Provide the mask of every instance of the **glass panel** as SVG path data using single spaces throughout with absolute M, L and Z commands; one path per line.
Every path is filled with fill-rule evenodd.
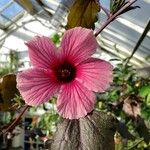
M 0 26 L 5 24 L 8 20 L 7 20 L 0 15 Z
M 110 1 L 108 0 L 101 0 L 100 2 L 102 6 L 108 9 L 109 9 L 110 3 Z
M 12 0 L 0 0 L 0 11 L 1 9 L 1 8 L 5 6 L 7 3 L 11 1 Z
M 42 2 L 43 3 L 48 7 L 53 10 L 57 10 L 56 9 L 59 4 L 60 0 L 41 0 Z
M 3 15 L 8 18 L 11 19 L 24 10 L 23 9 L 21 6 L 20 6 L 15 2 L 12 4 L 2 12 L 2 16 Z

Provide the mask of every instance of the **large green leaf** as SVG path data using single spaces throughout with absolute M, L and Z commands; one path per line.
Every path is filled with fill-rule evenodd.
M 97 14 L 100 10 L 100 5 L 98 0 L 76 0 L 73 5 L 70 9 L 70 14 L 69 12 L 68 18 L 67 29 L 73 28 L 79 26 L 87 28 L 94 28 L 94 24 L 97 20 Z
M 139 94 L 140 96 L 145 97 L 149 94 L 150 94 L 150 85 L 145 85 L 147 86 L 144 86 L 140 89 Z

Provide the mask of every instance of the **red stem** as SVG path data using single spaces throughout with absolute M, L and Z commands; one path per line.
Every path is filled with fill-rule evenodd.
M 22 116 L 29 107 L 30 106 L 26 105 L 25 106 L 22 111 L 19 115 L 8 127 L 9 128 L 7 128 L 3 131 L 1 132 L 4 134 L 8 132 L 8 131 L 13 129 L 19 122 L 20 121 Z
M 107 25 L 108 25 L 113 21 L 114 21 L 116 17 L 120 15 L 120 14 L 134 3 L 138 0 L 130 0 L 130 2 L 129 0 L 127 4 L 126 4 L 114 14 L 101 26 L 101 28 L 96 31 L 95 36 L 99 36 L 97 35 L 100 34 L 103 30 L 103 29 L 107 27 Z

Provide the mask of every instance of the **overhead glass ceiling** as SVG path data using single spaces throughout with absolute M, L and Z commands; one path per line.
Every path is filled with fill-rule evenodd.
M 20 54 L 21 61 L 25 62 L 29 61 L 27 53 L 27 49 L 24 42 L 30 39 L 36 35 L 43 35 L 50 36 L 54 33 L 58 32 L 58 28 L 52 25 L 52 20 L 57 18 L 56 15 L 61 12 L 61 14 L 59 17 L 64 17 L 66 14 L 63 9 L 63 4 L 65 4 L 65 7 L 70 5 L 73 0 L 41 0 L 42 6 L 35 0 L 30 0 L 34 5 L 35 9 L 39 8 L 35 15 L 31 15 L 16 2 L 12 0 L 0 0 L 0 29 L 1 27 L 0 34 L 0 62 L 7 63 L 7 56 L 10 50 L 14 50 L 19 52 Z M 130 55 L 139 38 L 144 30 L 147 23 L 150 19 L 150 0 L 138 0 L 135 5 L 140 6 L 140 8 L 126 13 L 126 14 L 120 16 L 116 21 L 112 23 L 103 31 L 101 35 L 98 36 L 98 42 L 100 46 L 105 52 L 104 54 L 99 48 L 98 53 L 101 57 L 106 57 L 110 59 L 112 57 L 126 58 Z M 150 50 L 149 46 L 150 40 L 150 31 L 148 33 L 142 44 L 131 60 L 131 63 L 137 67 L 150 66 Z M 99 21 L 96 25 L 97 29 L 101 26 L 106 18 L 105 14 L 102 11 L 99 15 Z M 107 0 L 101 0 L 101 4 L 108 8 L 109 4 Z M 65 24 L 65 20 L 61 18 L 59 24 Z M 44 17 L 40 15 L 44 13 Z M 62 25 L 61 28 L 59 31 L 62 31 Z
M 23 11 L 24 11 L 22 7 L 12 0 L 1 0 L 0 3 L 0 26 L 1 28 L 5 28 L 9 26 L 11 23 L 12 25 L 12 22 L 16 20 Z
M 141 7 L 131 11 L 130 11 L 120 16 L 117 20 L 107 27 L 99 37 L 101 37 L 101 45 L 110 52 L 118 56 L 118 54 L 121 58 L 125 58 L 130 55 L 137 42 L 144 30 L 147 24 L 150 20 L 150 1 L 144 0 L 139 0 L 134 4 Z M 135 54 L 134 53 L 134 57 L 132 60 L 133 63 L 140 66 L 141 65 L 149 66 L 150 64 L 150 58 L 149 60 L 150 54 L 150 46 L 149 48 L 150 40 L 150 30 L 147 34 L 147 35 Z M 99 17 L 100 19 L 100 24 L 102 24 L 106 18 L 107 17 L 103 14 L 105 13 L 100 13 Z M 117 48 L 117 50 L 114 49 Z

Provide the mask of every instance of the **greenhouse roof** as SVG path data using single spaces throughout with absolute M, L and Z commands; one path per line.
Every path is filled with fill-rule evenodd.
M 6 28 L 14 22 L 16 22 L 14 21 L 20 17 L 20 16 L 24 11 L 24 9 L 22 7 L 12 0 L 1 0 L 0 3 L 0 27 L 1 29 L 5 29 Z
M 62 6 L 62 4 L 66 4 L 66 0 L 62 1 L 58 0 L 27 0 L 24 5 L 18 0 L 1 0 L 0 3 L 0 48 L 1 46 L 0 55 L 0 62 L 5 63 L 8 61 L 7 56 L 10 50 L 18 51 L 20 54 L 21 60 L 25 62 L 29 61 L 27 53 L 27 48 L 24 44 L 24 42 L 30 39 L 36 35 L 44 35 L 49 36 L 54 33 L 58 32 L 58 28 L 57 28 L 52 24 L 57 22 L 59 17 L 61 22 L 64 26 L 66 20 L 63 18 L 66 14 L 66 7 L 69 5 Z M 137 0 L 135 4 L 141 7 L 131 11 L 124 14 L 117 18 L 117 20 L 110 24 L 97 38 L 99 44 L 107 54 L 105 55 L 111 55 L 111 57 L 108 56 L 109 60 L 112 56 L 114 58 L 118 57 L 123 59 L 129 56 L 132 52 L 136 44 L 143 32 L 146 26 L 150 20 L 150 0 Z M 150 65 L 150 31 L 149 31 L 138 49 L 131 60 L 131 63 L 138 67 L 145 67 Z M 95 24 L 98 29 L 103 23 L 107 16 L 102 12 L 98 14 L 99 18 L 99 22 Z M 108 1 L 101 0 L 101 4 L 108 8 Z M 98 49 L 98 53 L 103 57 L 104 54 Z M 63 7 L 64 10 L 58 11 Z M 71 3 L 73 0 L 67 1 Z

